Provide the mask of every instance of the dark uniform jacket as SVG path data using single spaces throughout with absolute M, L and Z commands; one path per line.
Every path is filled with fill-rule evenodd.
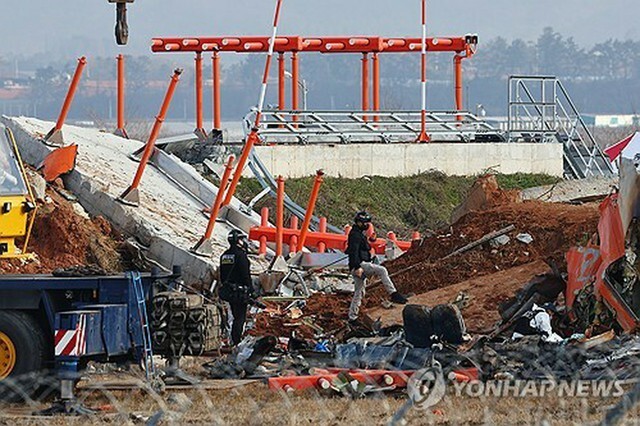
M 371 262 L 372 258 L 371 253 L 371 247 L 366 236 L 362 230 L 354 226 L 351 230 L 348 236 L 348 244 L 345 253 L 349 255 L 349 270 L 359 269 L 362 262 Z
M 230 301 L 229 299 L 234 297 L 243 298 L 247 298 L 253 295 L 252 279 L 250 273 L 250 262 L 246 252 L 237 246 L 230 248 L 221 255 L 220 262 L 220 278 L 221 282 L 220 297 L 224 300 Z

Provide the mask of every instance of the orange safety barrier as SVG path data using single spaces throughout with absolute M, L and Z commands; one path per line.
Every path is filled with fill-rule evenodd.
M 155 144 L 168 110 L 182 71 L 182 69 L 176 69 L 173 74 L 158 115 L 146 144 L 138 167 L 133 181 L 129 188 L 119 197 L 119 201 L 130 205 L 139 206 L 139 193 L 138 188 L 146 167 L 155 148 Z
M 129 138 L 125 128 L 125 59 L 123 55 L 119 54 L 116 59 L 117 59 L 117 127 L 114 133 L 116 135 L 125 138 Z
M 220 211 L 225 193 L 228 186 L 230 174 L 233 169 L 233 162 L 235 158 L 232 154 L 228 160 L 219 185 L 218 191 L 210 212 L 210 216 L 205 233 L 201 240 L 193 247 L 191 251 L 197 254 L 209 256 L 213 253 L 213 247 L 210 240 L 213 232 L 218 215 Z
M 316 175 L 310 196 L 306 211 L 304 220 L 302 225 L 299 243 L 301 249 L 305 246 L 306 238 L 309 228 L 317 200 L 321 185 L 322 185 L 324 173 L 321 169 L 316 172 Z
M 314 388 L 327 390 L 332 386 L 333 382 L 337 381 L 341 372 L 347 373 L 354 379 L 360 382 L 368 384 L 376 384 L 382 386 L 394 386 L 397 388 L 402 388 L 406 387 L 409 379 L 416 371 L 373 370 L 341 370 L 325 374 L 321 374 L 306 376 L 296 376 L 274 377 L 268 379 L 268 383 L 269 389 L 274 390 L 292 391 L 310 389 Z
M 306 242 L 305 246 L 318 248 L 323 243 L 325 250 L 333 249 L 343 251 L 346 247 L 348 236 L 347 234 L 326 233 L 310 231 L 306 233 Z M 249 234 L 249 238 L 254 241 L 259 241 L 263 238 L 272 243 L 276 243 L 276 228 L 268 226 L 255 226 L 250 229 Z M 283 228 L 283 241 L 292 241 L 292 237 L 296 236 L 298 243 L 298 252 L 304 247 L 301 242 L 301 230 L 288 228 Z M 378 238 L 369 243 L 376 254 L 385 254 L 387 239 Z M 405 251 L 411 248 L 411 242 L 403 241 L 396 241 L 397 246 L 402 250 Z
M 78 59 L 78 63 L 73 77 L 63 104 L 57 121 L 53 129 L 50 130 L 44 139 L 51 144 L 60 146 L 64 144 L 64 141 L 62 133 L 62 127 L 64 124 L 77 89 L 84 68 L 87 62 L 84 56 Z

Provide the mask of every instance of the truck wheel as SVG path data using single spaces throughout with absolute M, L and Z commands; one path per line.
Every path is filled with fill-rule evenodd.
M 18 311 L 0 311 L 0 381 L 0 400 L 14 401 L 23 399 L 32 396 L 40 385 L 40 377 L 42 376 L 46 355 L 45 335 L 37 321 L 29 315 Z

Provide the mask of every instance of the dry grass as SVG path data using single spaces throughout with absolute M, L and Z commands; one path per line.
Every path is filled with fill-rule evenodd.
M 379 395 L 360 400 L 353 400 L 310 392 L 291 395 L 269 391 L 265 384 L 256 383 L 227 390 L 205 391 L 193 390 L 181 392 L 166 392 L 161 395 L 146 392 L 142 390 L 122 391 L 95 390 L 81 393 L 87 404 L 93 407 L 102 407 L 107 411 L 92 418 L 53 418 L 29 417 L 30 408 L 18 407 L 6 407 L 0 415 L 0 424 L 34 425 L 143 424 L 148 417 L 161 410 L 166 411 L 160 424 L 185 424 L 274 425 L 291 424 L 337 425 L 341 424 L 358 425 L 386 424 L 391 417 L 405 401 L 404 397 Z M 406 418 L 409 424 L 540 424 L 546 422 L 556 425 L 580 424 L 596 422 L 602 418 L 604 410 L 617 401 L 613 399 L 581 398 L 558 398 L 554 396 L 543 398 L 473 398 L 466 396 L 456 396 L 452 391 L 435 407 L 439 412 L 411 410 Z M 187 405 L 182 405 L 172 402 L 171 393 L 185 393 Z M 639 413 L 636 409 L 631 415 L 627 422 L 636 423 Z

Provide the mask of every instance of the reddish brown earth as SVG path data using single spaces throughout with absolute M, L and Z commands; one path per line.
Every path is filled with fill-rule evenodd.
M 529 201 L 500 205 L 489 210 L 469 213 L 449 229 L 446 234 L 431 237 L 423 241 L 422 245 L 413 249 L 394 261 L 386 263 L 399 290 L 406 293 L 412 292 L 418 294 L 455 284 L 476 277 L 480 277 L 539 260 L 554 261 L 560 269 L 565 268 L 564 255 L 571 246 L 587 241 L 596 230 L 599 217 L 597 204 L 574 205 Z M 507 234 L 511 239 L 509 243 L 494 249 L 487 243 L 465 253 L 442 260 L 446 255 L 478 239 L 491 232 L 504 228 L 513 224 L 517 229 Z M 370 303 L 377 303 L 384 294 L 380 287 L 371 291 Z M 514 238 L 521 233 L 529 233 L 534 239 L 530 245 L 518 241 Z M 415 265 L 413 269 L 403 272 L 407 268 Z
M 349 306 L 351 299 L 351 295 L 345 294 L 324 294 L 318 293 L 310 297 L 307 301 L 307 305 L 303 310 L 304 316 L 296 320 L 281 311 L 291 302 L 267 303 L 269 309 L 255 317 L 255 325 L 250 334 L 259 335 L 274 334 L 278 336 L 290 337 L 294 331 L 298 337 L 310 338 L 318 333 L 311 327 L 303 323 L 303 319 L 309 321 L 318 326 L 326 333 L 337 331 L 345 325 Z
M 399 258 L 386 264 L 399 291 L 416 295 L 409 302 L 432 306 L 453 301 L 461 291 L 472 297 L 462 313 L 470 330 L 476 332 L 486 331 L 499 319 L 497 309 L 499 303 L 512 296 L 537 274 L 549 270 L 545 262 L 555 263 L 561 271 L 567 267 L 563 257 L 570 247 L 585 242 L 596 232 L 599 215 L 597 204 L 574 205 L 533 201 L 520 202 L 517 194 L 501 190 L 486 180 L 475 185 L 482 203 L 468 203 L 472 208 L 447 230 L 428 238 Z M 327 331 L 336 329 L 346 321 L 350 295 L 319 296 L 309 299 L 309 304 L 304 310 L 305 316 Z M 401 323 L 401 306 L 387 312 L 380 307 L 382 301 L 388 297 L 379 285 L 372 284 L 367 296 L 365 310 L 374 319 L 381 315 L 386 322 Z M 284 317 L 259 316 L 256 332 L 290 335 L 290 330 L 298 329 L 302 335 L 312 335 L 300 320 L 292 321 Z M 443 260 L 448 254 L 493 232 L 504 228 L 514 224 L 515 230 L 507 234 L 511 239 L 505 246 L 493 247 L 486 243 L 462 254 Z M 534 241 L 527 245 L 517 240 L 516 236 L 522 233 L 530 234 Z
M 452 303 L 459 294 L 463 293 L 468 297 L 466 305 L 461 310 L 465 322 L 470 333 L 483 333 L 489 331 L 500 319 L 497 307 L 500 303 L 512 297 L 527 283 L 538 274 L 549 272 L 549 267 L 540 260 L 506 270 L 461 282 L 450 286 L 433 290 L 410 298 L 409 303 L 423 305 L 431 307 L 441 304 Z M 390 310 L 378 306 L 366 312 L 373 319 L 381 318 L 383 325 L 402 324 L 402 306 L 395 305 Z
M 122 240 L 111 228 L 110 224 L 102 217 L 88 219 L 76 213 L 71 203 L 52 190 L 48 190 L 47 194 L 52 201 L 39 206 L 29 244 L 28 251 L 36 254 L 35 260 L 8 260 L 0 259 L 0 274 L 25 274 L 50 273 L 57 268 L 65 268 L 78 265 L 88 265 L 97 266 L 108 272 L 119 272 L 123 269 L 121 256 L 118 250 Z

